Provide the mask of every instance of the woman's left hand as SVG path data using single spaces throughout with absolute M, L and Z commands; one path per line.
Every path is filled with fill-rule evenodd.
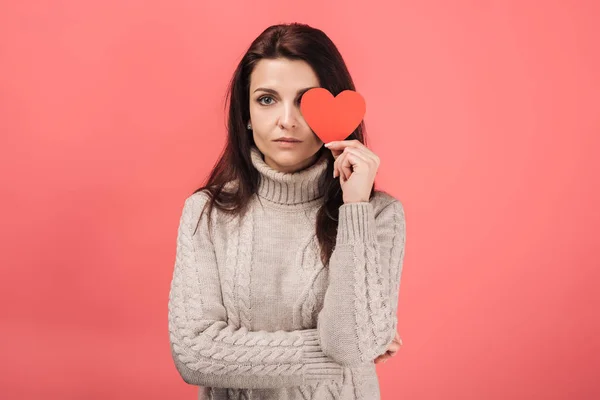
M 369 202 L 370 195 L 378 168 L 380 164 L 380 158 L 358 140 L 329 141 L 325 146 L 332 151 L 335 160 L 334 165 L 334 178 L 340 176 L 340 184 L 343 191 L 343 200 L 345 204 L 357 202 Z
M 375 364 L 383 362 L 383 363 L 387 362 L 388 359 L 396 355 L 403 343 L 401 338 L 400 337 L 398 332 L 397 331 L 394 339 L 393 339 L 385 353 L 377 357 L 374 361 Z

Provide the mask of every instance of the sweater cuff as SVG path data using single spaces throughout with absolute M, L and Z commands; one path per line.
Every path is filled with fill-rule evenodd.
M 373 206 L 370 202 L 357 202 L 344 204 L 339 207 L 338 227 L 336 244 L 361 243 L 373 243 L 376 239 L 376 225 Z
M 342 384 L 343 374 L 343 367 L 341 366 L 328 356 L 323 353 L 320 343 L 318 331 L 315 327 L 314 329 L 303 329 L 300 333 L 303 339 L 303 349 L 302 362 L 305 366 L 304 379 L 304 383 L 310 385 L 325 380 L 332 380 Z

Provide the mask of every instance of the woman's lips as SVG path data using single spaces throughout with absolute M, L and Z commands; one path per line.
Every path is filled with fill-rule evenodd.
M 279 141 L 296 142 L 300 142 L 302 141 L 294 138 L 287 138 L 283 137 L 285 138 L 278 139 L 274 141 Z
M 280 140 L 278 141 L 274 141 L 282 148 L 292 148 L 301 143 L 302 142 L 296 141 L 286 141 Z

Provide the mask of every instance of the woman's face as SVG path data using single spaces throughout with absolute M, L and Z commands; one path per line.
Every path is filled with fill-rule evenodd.
M 320 87 L 318 78 L 308 63 L 304 61 L 280 58 L 276 59 L 263 59 L 258 62 L 250 77 L 250 88 L 249 99 L 250 121 L 254 140 L 258 148 L 264 156 L 265 163 L 275 170 L 288 173 L 297 172 L 313 164 L 318 157 L 317 153 L 323 144 L 319 137 L 313 133 L 300 113 L 300 100 L 303 93 L 312 87 Z M 283 136 L 294 138 L 302 142 L 289 145 L 275 141 Z

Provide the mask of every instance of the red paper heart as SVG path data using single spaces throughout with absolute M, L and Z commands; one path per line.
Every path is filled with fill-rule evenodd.
M 304 119 L 316 135 L 325 143 L 332 141 L 336 141 L 345 140 L 360 124 L 366 111 L 366 104 L 364 98 L 357 92 L 350 90 L 345 90 L 341 92 L 335 97 L 325 88 L 312 88 L 303 94 L 300 107 Z

